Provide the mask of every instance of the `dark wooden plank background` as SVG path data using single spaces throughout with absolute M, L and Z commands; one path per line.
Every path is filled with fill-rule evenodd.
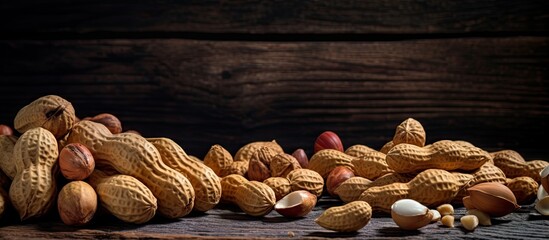
M 63 0 L 31 1 L 4 1 L 0 6 L 0 107 L 0 123 L 12 125 L 16 113 L 23 106 L 42 95 L 56 94 L 72 101 L 80 118 L 108 111 L 118 116 L 126 129 L 135 129 L 147 136 L 167 136 L 179 142 L 189 154 L 202 157 L 212 144 L 221 144 L 234 153 L 241 146 L 251 141 L 276 139 L 288 152 L 300 147 L 311 153 L 316 136 L 326 130 L 337 131 L 346 146 L 359 143 L 379 148 L 393 136 L 395 126 L 410 116 L 422 122 L 427 132 L 428 143 L 443 139 L 464 139 L 488 150 L 515 149 L 527 159 L 549 159 L 549 149 L 546 145 L 549 123 L 549 1 L 520 1 L 445 1 L 429 0 L 405 1 L 389 0 L 367 1 L 259 1 L 116 1 Z M 64 227 L 57 221 L 51 224 L 35 223 L 4 226 L 0 231 L 13 237 L 90 237 L 129 237 L 141 234 L 151 237 L 178 237 L 167 234 L 174 226 L 193 223 L 194 217 L 165 225 L 162 219 L 142 227 L 129 226 L 111 221 L 72 233 L 74 229 Z M 534 215 L 532 207 L 493 228 L 481 228 L 477 232 L 489 231 L 484 235 L 471 235 L 459 230 L 457 235 L 432 227 L 406 237 L 449 236 L 464 238 L 494 238 L 502 232 L 521 238 L 546 233 L 549 220 Z M 279 225 L 266 236 L 282 238 L 288 233 L 275 230 L 306 222 L 309 229 L 295 233 L 301 237 L 356 237 L 343 235 L 328 235 L 312 223 L 319 209 L 311 217 Z M 372 220 L 372 225 L 357 236 L 395 237 L 400 236 L 387 216 Z M 240 237 L 247 223 L 266 231 L 263 224 L 271 218 L 251 219 L 238 215 L 245 223 L 229 227 L 226 236 Z M 209 215 L 196 217 L 201 222 L 231 224 L 224 221 L 225 209 L 216 209 Z M 199 235 L 214 236 L 194 224 L 187 237 Z M 259 233 L 246 236 L 261 237 Z

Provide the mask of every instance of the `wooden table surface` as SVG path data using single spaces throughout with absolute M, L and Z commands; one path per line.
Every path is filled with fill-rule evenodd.
M 0 42 L 0 124 L 11 125 L 18 109 L 45 94 L 57 94 L 72 102 L 79 118 L 107 112 L 120 117 L 124 128 L 137 130 L 147 137 L 170 137 L 190 154 L 203 157 L 212 144 L 220 144 L 234 154 L 238 148 L 252 141 L 276 139 L 288 153 L 300 147 L 311 153 L 314 139 L 323 131 L 332 130 L 339 134 L 345 146 L 363 144 L 378 149 L 391 139 L 396 126 L 409 116 L 419 120 L 426 130 L 428 143 L 443 139 L 466 140 L 489 151 L 515 149 L 528 160 L 539 159 L 549 160 L 549 149 L 546 142 L 549 126 L 549 1 L 529 0 L 466 0 L 462 1 L 428 0 L 319 1 L 315 0 L 285 1 L 260 0 L 248 1 L 161 1 L 117 2 L 101 0 L 52 1 L 21 0 L 2 3 L 0 7 L 0 26 L 3 32 Z M 289 238 L 288 231 L 297 238 L 368 238 L 501 239 L 549 238 L 549 219 L 538 215 L 531 206 L 525 206 L 517 212 L 494 221 L 494 227 L 480 227 L 473 232 L 430 225 L 418 231 L 405 232 L 398 229 L 387 215 L 376 215 L 366 227 L 355 234 L 338 234 L 321 228 L 312 221 L 326 207 L 340 204 L 330 199 L 322 199 L 310 215 L 303 219 L 287 220 L 274 212 L 263 218 L 252 218 L 230 207 L 217 208 L 202 215 L 195 215 L 172 221 L 157 219 L 143 226 L 124 224 L 111 217 L 98 217 L 92 225 L 81 228 L 66 227 L 54 216 L 45 221 L 18 224 L 13 215 L 1 219 L 0 238 L 231 238 Z
M 33 239 L 40 238 L 73 239 L 120 238 L 138 238 L 171 239 L 183 238 L 198 239 L 293 239 L 309 238 L 314 239 L 326 238 L 389 239 L 405 238 L 409 239 L 549 239 L 549 216 L 542 216 L 536 212 L 532 205 L 524 205 L 514 213 L 492 220 L 492 226 L 480 226 L 473 231 L 468 231 L 461 227 L 459 217 L 463 216 L 466 210 L 462 207 L 457 207 L 455 213 L 456 221 L 455 228 L 449 228 L 441 225 L 440 222 L 431 224 L 418 230 L 408 231 L 400 229 L 392 220 L 389 214 L 375 212 L 370 222 L 364 228 L 354 233 L 339 233 L 324 229 L 315 223 L 314 219 L 320 215 L 327 207 L 341 205 L 341 202 L 330 197 L 323 196 L 310 214 L 302 218 L 292 219 L 281 216 L 275 210 L 263 217 L 252 217 L 245 214 L 236 207 L 228 205 L 221 205 L 205 213 L 192 213 L 186 217 L 174 220 L 169 220 L 157 217 L 150 222 L 142 225 L 136 225 L 124 223 L 109 215 L 98 214 L 89 226 L 73 227 L 64 225 L 57 217 L 53 215 L 39 221 L 24 223 L 17 223 L 15 216 L 10 216 L 11 221 L 4 219 L 0 228 L 0 238 L 11 239 Z

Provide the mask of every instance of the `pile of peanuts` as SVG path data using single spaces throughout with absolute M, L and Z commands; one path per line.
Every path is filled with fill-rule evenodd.
M 541 180 L 539 174 L 549 163 L 541 160 L 526 161 L 517 153 L 511 150 L 489 153 L 467 142 L 444 140 L 427 145 L 425 131 L 419 122 L 410 118 L 398 125 L 394 137 L 378 151 L 364 145 L 354 145 L 345 150 L 338 136 L 332 132 L 324 132 L 316 139 L 314 153 L 309 159 L 302 148 L 288 154 L 275 140 L 252 142 L 242 147 L 233 155 L 219 144 L 212 146 L 203 160 L 187 154 L 176 142 L 167 138 L 146 138 L 134 131 L 122 132 L 121 122 L 112 114 L 101 114 L 91 118 L 78 119 L 70 102 L 58 96 L 48 95 L 35 100 L 20 110 L 14 120 L 14 128 L 22 135 L 15 137 L 8 126 L 0 126 L 0 218 L 7 206 L 12 206 L 23 220 L 43 217 L 56 205 L 61 220 L 67 225 L 85 225 L 91 221 L 100 204 L 112 215 L 125 222 L 140 224 L 146 223 L 157 214 L 167 218 L 178 218 L 186 216 L 192 211 L 206 212 L 221 203 L 234 204 L 250 216 L 264 216 L 274 210 L 286 217 L 302 217 L 310 212 L 324 192 L 342 200 L 346 204 L 327 209 L 315 221 L 322 227 L 340 232 L 357 231 L 368 224 L 373 211 L 391 212 L 392 205 L 399 200 L 410 199 L 431 208 L 450 203 L 469 205 L 464 201 L 470 197 L 467 190 L 480 183 L 497 183 L 512 191 L 517 205 L 534 201 Z M 479 208 L 472 203 L 471 210 Z

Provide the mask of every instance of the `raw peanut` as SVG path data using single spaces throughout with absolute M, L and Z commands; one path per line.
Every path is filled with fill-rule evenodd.
M 118 174 L 110 176 L 100 170 L 96 169 L 88 179 L 90 184 L 96 191 L 102 206 L 109 212 L 119 219 L 125 222 L 139 224 L 147 222 L 154 217 L 157 209 L 157 199 L 150 190 L 144 184 L 134 177 L 127 175 Z
M 13 131 L 12 128 L 6 125 L 2 124 L 0 124 L 0 135 L 13 135 Z
M 102 113 L 90 118 L 85 118 L 82 120 L 89 120 L 95 122 L 100 123 L 106 126 L 112 134 L 117 134 L 122 132 L 122 125 L 119 119 L 115 116 L 111 114 L 107 113 Z
M 262 182 L 272 188 L 275 194 L 276 200 L 277 201 L 279 200 L 291 192 L 291 187 L 290 182 L 287 178 L 279 177 L 270 177 Z
M 334 149 L 343 152 L 343 145 L 341 141 L 341 140 L 337 134 L 331 131 L 326 131 L 322 133 L 316 138 L 314 145 L 314 153 L 316 153 L 321 150 L 326 149 Z
M 247 144 L 239 149 L 235 155 L 234 160 L 235 161 L 242 161 L 249 162 L 249 161 L 253 155 L 259 148 L 263 147 L 267 147 L 271 148 L 277 152 L 278 153 L 284 153 L 284 152 L 280 145 L 274 140 L 272 141 L 262 141 L 254 142 Z
M 492 225 L 491 223 L 491 219 L 489 215 L 477 209 L 469 209 L 471 210 L 467 210 L 466 215 L 474 215 L 478 218 L 479 224 L 484 226 L 488 226 Z
M 61 190 L 58 197 L 57 202 L 58 211 L 62 221 L 67 225 L 83 225 L 89 223 L 93 217 L 97 209 L 97 195 L 95 191 L 88 183 L 81 181 L 72 181 L 65 185 Z
M 519 177 L 508 179 L 506 184 L 508 188 L 512 191 L 516 198 L 518 204 L 529 204 L 533 202 L 536 198 L 539 186 L 539 184 L 533 179 L 529 177 L 523 176 L 524 177 Z
M 15 145 L 13 151 L 13 160 L 15 164 L 17 173 L 13 179 L 9 192 L 11 203 L 20 215 L 21 220 L 42 216 L 48 211 L 53 204 L 56 194 L 56 186 L 54 174 L 54 166 L 58 157 L 58 152 L 57 141 L 52 133 L 43 128 L 34 128 L 25 132 L 19 139 Z
M 51 132 L 56 138 L 60 138 L 66 134 L 67 134 L 74 124 L 76 118 L 74 108 L 70 102 L 56 95 L 48 95 L 39 98 L 19 110 L 14 120 L 14 126 L 21 134 L 33 128 L 41 127 Z
M 358 200 L 363 191 L 367 189 L 372 182 L 372 181 L 362 177 L 355 176 L 350 178 L 343 182 L 335 189 L 335 193 L 342 201 L 347 203 Z
M 82 120 L 74 126 L 68 138 L 69 143 L 79 142 L 87 147 L 92 153 L 96 159 L 101 159 L 121 173 L 135 177 L 142 182 L 152 191 L 158 202 L 158 211 L 167 218 L 177 218 L 182 217 L 190 213 L 193 208 L 195 195 L 193 188 L 189 180 L 180 173 L 163 163 L 161 155 L 154 145 L 141 136 L 134 134 L 121 134 L 113 135 L 104 125 L 86 120 Z
M 336 196 L 338 195 L 334 192 L 337 187 L 343 182 L 348 179 L 355 176 L 354 171 L 350 169 L 347 167 L 343 166 L 339 166 L 335 168 L 329 173 L 329 174 L 326 180 L 326 189 L 331 196 Z
M 442 215 L 440 216 L 453 215 L 454 215 L 454 209 L 452 205 L 450 204 L 443 204 L 437 207 L 437 211 Z
M 490 153 L 493 157 L 494 165 L 498 167 L 505 173 L 506 177 L 511 178 L 526 176 L 534 179 L 538 184 L 541 180 L 539 173 L 547 166 L 549 165 L 549 162 L 541 160 L 536 160 L 526 161 L 518 152 L 511 150 L 501 150 L 501 151 Z
M 426 138 L 426 134 L 424 129 L 420 122 L 412 118 L 408 118 L 397 126 L 394 137 L 392 141 L 395 146 L 399 144 L 404 143 L 415 145 L 421 147 L 425 145 Z
M 381 152 L 385 154 L 387 154 L 395 145 L 392 140 L 388 142 L 380 149 L 380 153 Z
M 285 177 L 292 171 L 296 169 L 300 169 L 301 167 L 298 161 L 292 155 L 283 153 L 277 155 L 273 157 L 270 165 L 271 171 L 271 176 L 276 177 Z
M 249 166 L 247 175 L 249 180 L 259 181 L 263 181 L 268 178 L 271 177 L 271 173 L 270 166 L 272 158 L 278 154 L 276 151 L 271 148 L 267 147 L 261 147 L 255 152 L 249 162 Z
M 212 146 L 204 158 L 204 164 L 212 169 L 219 177 L 223 177 L 222 173 L 223 169 L 225 169 L 229 167 L 233 162 L 233 158 L 231 154 L 224 148 L 221 146 L 216 144 Z
M 233 174 L 237 174 L 243 176 L 244 176 L 247 174 L 249 165 L 249 162 L 243 161 L 234 161 L 228 168 L 222 169 L 221 174 L 221 176 L 227 176 Z
M 453 174 L 441 169 L 429 169 L 420 173 L 407 183 L 394 183 L 382 186 L 370 187 L 363 192 L 358 200 L 369 202 L 374 210 L 379 210 L 387 212 L 390 212 L 391 205 L 398 200 L 406 198 L 415 200 L 429 207 L 437 206 L 441 204 L 450 202 L 458 192 L 460 187 L 458 182 L 455 178 Z
M 368 224 L 371 218 L 372 214 L 372 209 L 368 203 L 363 201 L 353 201 L 342 206 L 336 207 L 332 207 L 328 209 L 319 216 L 315 221 L 316 223 L 324 228 L 340 232 L 354 232 L 359 230 Z
M 300 149 L 295 150 L 292 154 L 300 164 L 301 168 L 308 168 L 309 161 L 307 155 L 304 150 L 300 148 Z
M 180 146 L 172 140 L 167 138 L 147 138 L 157 149 L 162 157 L 162 161 L 168 166 L 183 174 L 192 184 L 195 194 L 194 209 L 201 212 L 209 211 L 219 203 L 221 196 L 221 186 L 219 178 L 212 170 L 201 162 L 191 159 Z
M 506 180 L 505 174 L 497 167 L 490 163 L 486 163 L 477 170 L 471 174 L 459 173 L 453 173 L 458 180 L 460 184 L 460 190 L 456 196 L 451 202 L 459 204 L 463 202 L 463 197 L 467 196 L 467 188 L 480 183 L 487 182 L 495 182 L 505 184 Z
M 373 151 L 377 151 L 376 150 L 364 145 L 358 144 L 350 147 L 345 150 L 345 153 L 351 156 L 356 157 L 360 157 L 368 154 Z
M 319 151 L 312 156 L 309 162 L 309 169 L 313 170 L 320 174 L 325 179 L 333 169 L 338 166 L 346 166 L 352 169 L 354 169 L 352 162 L 355 158 L 355 157 L 346 154 L 340 151 L 332 149 L 325 149 Z
M 273 208 L 276 203 L 276 199 L 274 191 L 267 185 L 261 182 L 253 181 L 248 181 L 238 186 L 236 190 L 236 202 L 240 209 L 249 215 L 254 216 L 263 216 L 269 213 Z
M 473 215 L 467 215 L 462 217 L 461 217 L 460 221 L 463 227 L 466 229 L 470 231 L 474 230 L 478 225 L 479 223 L 477 216 Z
M 490 154 L 479 148 L 473 147 L 466 147 L 449 140 L 442 140 L 424 147 L 420 147 L 410 144 L 403 143 L 395 146 L 388 153 L 386 159 L 388 166 L 396 172 L 401 173 L 409 173 L 434 168 L 446 170 L 454 170 L 458 169 L 468 171 L 478 169 L 485 163 L 491 159 Z
M 354 167 L 355 173 L 357 175 L 369 179 L 375 179 L 388 173 L 395 172 L 388 167 L 386 160 L 386 155 L 380 152 L 374 150 L 356 158 L 351 162 Z
M 0 169 L 11 179 L 15 178 L 16 172 L 15 163 L 13 159 L 13 150 L 18 138 L 14 136 L 0 135 Z
M 86 147 L 81 144 L 77 143 L 67 144 L 59 153 L 59 166 L 62 174 L 66 179 L 73 180 L 83 180 L 91 174 L 95 167 L 95 161 L 90 151 Z
M 322 194 L 322 192 L 324 185 L 324 181 L 322 177 L 316 172 L 312 170 L 308 169 L 295 169 L 286 176 L 290 182 L 291 187 L 292 191 L 302 190 L 306 190 L 310 192 L 318 197 Z
M 248 181 L 246 178 L 240 175 L 236 174 L 232 174 L 221 178 L 222 194 L 221 201 L 228 203 L 232 203 L 235 204 L 237 203 L 236 196 L 237 192 L 237 188 Z
M 455 219 L 453 215 L 446 215 L 441 218 L 441 223 L 445 226 L 452 228 L 454 227 L 454 225 Z

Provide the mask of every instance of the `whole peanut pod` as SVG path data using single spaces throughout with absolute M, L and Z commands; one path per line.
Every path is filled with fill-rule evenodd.
M 514 178 L 524 176 L 530 177 L 539 183 L 541 181 L 540 174 L 539 174 L 545 167 L 549 165 L 549 162 L 541 160 L 536 160 L 526 161 L 518 152 L 511 150 L 501 150 L 501 151 L 490 153 L 493 157 L 494 165 L 498 167 L 505 173 L 506 177 L 510 178 Z
M 387 185 L 376 187 L 370 187 L 361 194 L 359 200 L 365 201 L 369 203 L 373 209 L 389 212 L 392 204 L 398 200 L 407 198 L 415 200 L 429 207 L 437 206 L 444 203 L 448 203 L 455 197 L 459 190 L 460 186 L 458 181 L 452 173 L 439 169 L 428 169 L 418 174 L 410 181 L 406 183 L 394 183 Z
M 389 168 L 386 159 L 386 155 L 380 152 L 374 150 L 369 152 L 354 159 L 351 162 L 354 167 L 354 171 L 356 175 L 369 179 L 375 179 L 388 173 L 395 172 Z
M 0 170 L 1 170 L 11 179 L 15 178 L 16 172 L 15 163 L 13 159 L 13 151 L 15 144 L 17 140 L 17 137 L 10 135 L 0 135 Z
M 237 197 L 236 199 L 237 191 L 238 187 L 243 184 L 248 182 L 248 180 L 244 177 L 238 174 L 232 174 L 221 178 L 222 194 L 221 201 L 228 203 L 237 204 Z
M 489 153 L 479 148 L 466 146 L 449 140 L 441 140 L 424 147 L 420 147 L 410 144 L 399 144 L 392 148 L 387 154 L 386 160 L 389 167 L 399 173 L 407 173 L 420 171 L 433 168 L 447 170 L 464 170 L 468 171 L 478 169 L 485 163 L 492 159 Z
M 58 156 L 58 150 L 56 138 L 52 133 L 41 127 L 28 130 L 22 135 L 14 146 L 13 157 L 17 172 L 12 182 L 9 193 L 12 204 L 19 214 L 22 221 L 23 220 L 34 217 L 39 217 L 45 214 L 51 207 L 56 195 L 56 187 L 54 173 L 54 169 Z
M 404 143 L 415 145 L 421 147 L 425 146 L 426 138 L 426 134 L 424 129 L 420 122 L 412 118 L 409 118 L 404 121 L 398 125 L 395 131 L 395 134 L 392 141 L 395 146 L 399 144 Z
M 218 204 L 221 198 L 221 185 L 220 180 L 213 170 L 205 165 L 201 161 L 197 161 L 189 157 L 181 147 L 171 139 L 165 138 L 147 138 L 147 140 L 155 146 L 161 154 L 163 162 L 170 167 L 183 174 L 192 184 L 195 194 L 195 198 L 194 209 L 203 212 L 210 210 Z
M 249 161 L 252 157 L 256 151 L 262 147 L 268 147 L 274 150 L 275 152 L 280 153 L 284 153 L 284 152 L 281 146 L 274 140 L 272 141 L 260 141 L 249 143 L 240 148 L 237 152 L 234 157 L 234 161 L 242 161 L 249 162 Z
M 104 125 L 90 121 L 82 120 L 74 126 L 67 140 L 68 143 L 80 143 L 86 146 L 92 153 L 95 158 L 103 160 L 119 172 L 123 174 L 133 176 L 142 182 L 152 191 L 158 202 L 158 212 L 168 218 L 177 218 L 182 217 L 190 213 L 194 205 L 195 193 L 189 180 L 180 173 L 163 163 L 161 155 L 154 145 L 141 136 L 130 133 L 124 133 L 113 135 Z
M 33 128 L 41 127 L 51 132 L 56 138 L 60 138 L 68 133 L 74 124 L 76 117 L 74 108 L 70 102 L 56 95 L 48 95 L 39 98 L 20 109 L 14 120 L 14 126 L 21 134 Z
M 122 221 L 131 223 L 140 224 L 147 222 L 154 217 L 157 209 L 157 199 L 150 190 L 144 184 L 134 177 L 127 175 L 118 174 L 110 176 L 100 170 L 95 169 L 88 179 L 89 183 L 96 191 L 102 206 L 109 212 Z
M 229 168 L 233 162 L 233 158 L 231 154 L 224 148 L 220 145 L 216 144 L 211 147 L 204 158 L 204 164 L 209 167 L 220 177 L 224 177 L 225 169 Z
M 243 211 L 249 215 L 254 216 L 263 216 L 269 213 L 273 208 L 276 202 L 275 192 L 267 185 L 261 182 L 253 181 L 248 181 L 238 186 L 236 192 L 236 203 Z

